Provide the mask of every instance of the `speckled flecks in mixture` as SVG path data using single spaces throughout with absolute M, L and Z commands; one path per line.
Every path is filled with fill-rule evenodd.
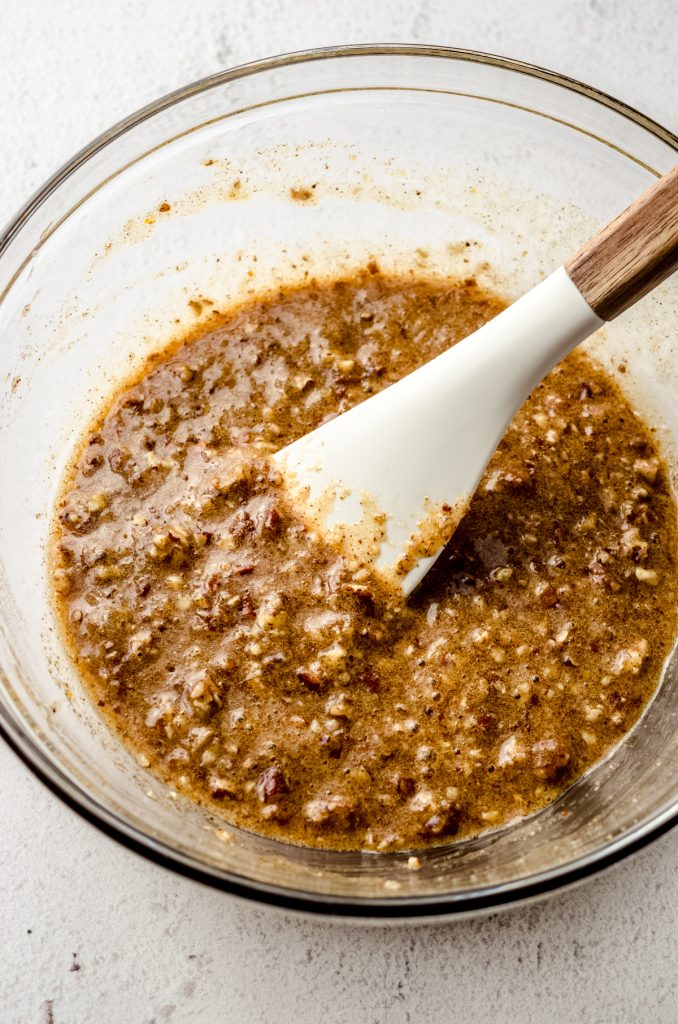
M 207 335 L 153 361 L 145 377 L 119 394 L 84 444 L 59 506 L 55 574 L 68 639 L 99 707 L 148 767 L 240 826 L 310 845 L 383 850 L 438 843 L 493 827 L 543 806 L 630 729 L 655 686 L 675 628 L 675 511 L 651 437 L 610 380 L 582 355 L 571 356 L 537 389 L 509 429 L 448 549 L 407 606 L 358 562 L 353 563 L 312 533 L 290 507 L 269 454 L 398 378 L 470 332 L 502 307 L 470 281 L 453 286 L 411 279 L 388 279 L 373 271 L 349 280 L 285 291 L 238 310 Z

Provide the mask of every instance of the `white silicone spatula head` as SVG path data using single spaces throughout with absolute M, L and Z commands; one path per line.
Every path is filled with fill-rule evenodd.
M 601 232 L 570 261 L 478 331 L 394 385 L 286 447 L 274 456 L 298 505 L 326 534 L 340 538 L 345 551 L 397 578 L 405 594 L 409 594 L 433 564 L 463 514 L 501 437 L 521 404 L 552 367 L 607 320 L 612 319 L 670 274 L 678 264 L 678 167 L 663 178 Z

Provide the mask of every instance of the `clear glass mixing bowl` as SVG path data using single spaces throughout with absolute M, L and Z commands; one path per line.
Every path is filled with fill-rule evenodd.
M 153 348 L 200 321 L 202 316 L 276 283 L 350 270 L 375 257 L 386 269 L 416 264 L 429 274 L 473 274 L 511 297 L 526 289 L 570 255 L 586 237 L 677 161 L 678 139 L 630 109 L 576 82 L 501 58 L 447 49 L 407 46 L 325 50 L 268 60 L 205 79 L 147 107 L 93 142 L 48 182 L 5 230 L 0 243 L 0 727 L 6 740 L 49 787 L 86 818 L 143 855 L 223 890 L 291 908 L 353 917 L 407 919 L 470 913 L 535 897 L 605 867 L 671 826 L 678 817 L 678 705 L 676 657 L 671 658 L 656 698 L 633 733 L 610 757 L 541 814 L 504 830 L 422 854 L 420 871 L 407 870 L 407 855 L 366 855 L 307 850 L 250 835 L 210 819 L 141 770 L 92 710 L 61 647 L 48 600 L 45 548 L 55 487 L 71 446 L 104 396 Z M 668 455 L 678 448 L 676 331 L 678 284 L 674 279 L 590 343 L 590 350 L 614 372 L 624 362 L 623 388 L 659 432 Z

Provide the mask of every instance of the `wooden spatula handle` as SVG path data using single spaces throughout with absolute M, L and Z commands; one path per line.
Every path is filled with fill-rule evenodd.
M 567 273 L 595 313 L 603 320 L 612 320 L 653 288 L 678 268 L 678 165 L 661 178 L 583 247 L 566 266 Z

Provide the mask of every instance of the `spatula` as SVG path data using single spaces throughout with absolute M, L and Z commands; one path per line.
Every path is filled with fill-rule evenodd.
M 613 320 L 678 268 L 678 166 L 655 183 L 566 263 L 483 327 L 398 382 L 276 453 L 275 459 L 301 512 L 321 530 L 338 538 L 348 555 L 395 578 L 406 596 L 418 585 L 452 534 L 512 418 L 533 389 L 557 363 L 607 321 Z

